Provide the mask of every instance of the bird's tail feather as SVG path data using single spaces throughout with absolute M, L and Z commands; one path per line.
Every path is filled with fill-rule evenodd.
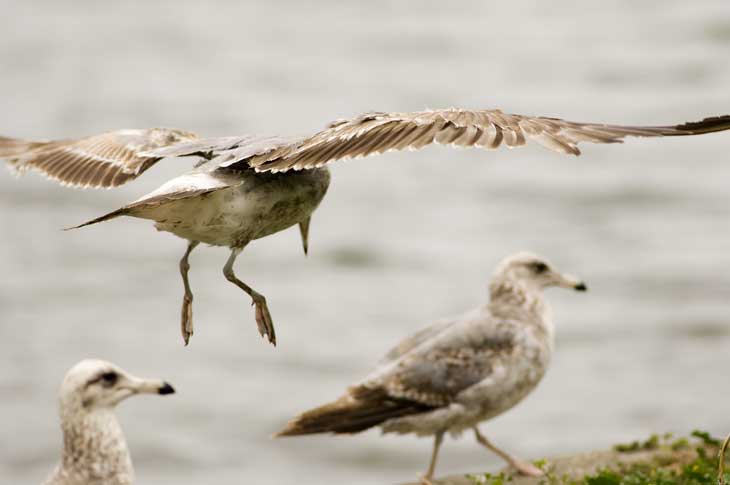
M 125 215 L 129 212 L 129 207 L 124 207 L 108 213 L 78 225 L 64 228 L 65 231 L 68 230 L 76 229 L 90 225 L 109 220 L 120 216 Z
M 346 434 L 357 433 L 378 425 L 389 419 L 420 413 L 432 409 L 423 404 L 401 399 L 394 399 L 389 397 L 382 392 L 353 393 L 352 391 L 337 400 L 306 412 L 298 416 L 288 423 L 284 429 L 273 436 L 278 437 L 323 433 Z

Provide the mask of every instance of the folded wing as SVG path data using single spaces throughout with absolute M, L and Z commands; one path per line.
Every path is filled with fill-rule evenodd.
M 382 366 L 395 361 L 413 350 L 420 345 L 432 339 L 450 327 L 454 323 L 454 319 L 445 319 L 436 322 L 425 328 L 404 339 L 395 346 L 389 350 L 379 363 Z
M 337 400 L 301 414 L 292 420 L 277 436 L 292 436 L 319 433 L 355 433 L 383 423 L 388 420 L 427 412 L 447 406 L 458 398 L 459 394 L 487 378 L 509 358 L 514 350 L 513 336 L 509 331 L 482 338 L 466 338 L 459 332 L 434 334 L 431 343 L 425 341 L 419 346 L 404 350 L 396 360 L 385 360 L 381 365 L 364 383 L 351 387 L 346 394 Z
M 436 341 L 430 346 L 427 342 L 407 353 L 381 371 L 372 375 L 363 385 L 370 388 L 383 388 L 391 398 L 406 399 L 434 407 L 446 406 L 455 400 L 460 393 L 490 376 L 496 368 L 504 365 L 511 356 L 515 348 L 513 333 L 509 331 L 472 338 L 467 338 L 459 331 L 441 333 L 435 337 Z

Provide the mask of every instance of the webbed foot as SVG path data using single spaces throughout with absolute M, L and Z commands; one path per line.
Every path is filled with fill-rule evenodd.
M 189 340 L 193 333 L 192 308 L 192 295 L 188 295 L 184 295 L 181 312 L 181 331 L 185 346 L 189 345 Z
M 515 460 L 509 464 L 516 469 L 518 473 L 525 476 L 536 477 L 540 477 L 545 475 L 545 472 L 536 466 L 531 463 L 515 459 Z
M 259 294 L 254 294 L 252 297 L 252 305 L 255 306 L 255 317 L 259 332 L 262 337 L 267 337 L 270 343 L 275 346 L 276 344 L 276 336 L 273 322 L 265 297 Z

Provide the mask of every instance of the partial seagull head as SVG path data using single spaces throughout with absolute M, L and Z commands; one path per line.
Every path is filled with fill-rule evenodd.
M 88 412 L 102 408 L 113 408 L 122 401 L 133 395 L 140 394 L 159 394 L 163 395 L 175 393 L 174 389 L 169 383 L 156 379 L 146 379 L 133 376 L 112 363 L 96 359 L 87 359 L 78 363 L 69 370 L 63 380 L 60 391 L 61 408 L 72 408 Z
M 491 286 L 493 290 L 506 283 L 515 284 L 530 292 L 540 292 L 546 288 L 554 286 L 581 291 L 587 291 L 587 285 L 577 277 L 562 273 L 551 263 L 545 258 L 530 252 L 522 251 L 507 257 L 501 261 L 494 273 Z

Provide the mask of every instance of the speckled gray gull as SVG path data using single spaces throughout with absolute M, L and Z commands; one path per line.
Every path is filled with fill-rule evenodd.
M 143 393 L 164 395 L 174 393 L 172 386 L 164 381 L 152 379 L 144 379 L 130 375 L 112 363 L 94 359 L 87 359 L 78 363 L 67 372 L 60 389 L 60 414 L 63 437 L 63 454 L 59 464 L 43 485 L 128 485 L 134 483 L 134 473 L 130 455 L 122 429 L 114 411 L 116 405 L 128 397 Z
M 626 137 L 656 137 L 695 135 L 730 129 L 730 115 L 670 126 L 626 126 L 571 122 L 560 119 L 507 114 L 497 110 L 452 109 L 402 113 L 371 112 L 346 120 L 338 120 L 312 136 L 302 138 L 243 136 L 206 139 L 179 129 L 126 129 L 78 139 L 55 141 L 28 141 L 0 137 L 0 155 L 18 172 L 36 170 L 65 185 L 77 187 L 115 187 L 136 178 L 162 158 L 196 156 L 203 160 L 193 170 L 169 181 L 156 190 L 125 206 L 77 227 L 88 225 L 124 215 L 153 220 L 157 229 L 173 233 L 189 242 L 180 264 L 184 293 L 181 314 L 181 331 L 186 345 L 193 332 L 192 307 L 193 296 L 188 279 L 190 252 L 201 243 L 229 247 L 232 253 L 222 269 L 225 277 L 251 296 L 259 332 L 275 345 L 274 326 L 265 297 L 235 276 L 233 265 L 238 255 L 250 242 L 298 224 L 306 254 L 310 218 L 324 196 L 331 180 L 326 164 L 336 160 L 362 157 L 394 150 L 418 150 L 432 143 L 494 150 L 501 145 L 513 148 L 532 141 L 559 153 L 579 155 L 579 142 L 620 143 Z
M 554 348 L 554 332 L 550 308 L 543 295 L 543 289 L 553 286 L 585 291 L 587 286 L 575 277 L 559 273 L 545 258 L 524 252 L 503 259 L 490 282 L 490 302 L 458 317 L 440 321 L 406 339 L 388 353 L 375 370 L 361 382 L 351 387 L 337 400 L 304 413 L 292 420 L 277 436 L 293 436 L 320 433 L 350 434 L 379 426 L 383 432 L 435 437 L 431 460 L 422 481 L 429 483 L 433 476 L 437 455 L 445 433 L 459 434 L 466 429 L 472 429 L 477 441 L 504 459 L 520 473 L 531 475 L 543 474 L 536 466 L 512 456 L 492 444 L 477 428 L 477 424 L 505 412 L 519 402 L 537 386 L 547 369 Z

